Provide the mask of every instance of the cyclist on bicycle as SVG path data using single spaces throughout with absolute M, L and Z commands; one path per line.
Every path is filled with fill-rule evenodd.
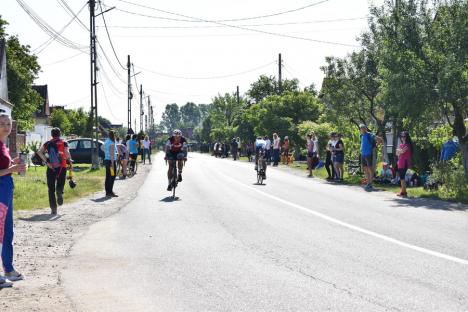
M 186 139 L 182 136 L 182 132 L 177 129 L 173 131 L 173 135 L 167 140 L 165 149 L 166 155 L 165 160 L 169 161 L 168 178 L 168 186 L 167 190 L 171 191 L 173 186 L 171 182 L 172 180 L 174 167 L 177 160 L 178 173 L 177 182 L 182 182 L 182 171 L 184 163 L 187 159 L 187 143 Z
M 255 160 L 256 158 L 255 165 L 255 170 L 258 170 L 258 161 L 260 156 L 262 156 L 263 177 L 263 179 L 266 179 L 266 169 L 267 169 L 265 157 L 266 149 L 266 141 L 260 136 L 258 136 L 255 142 Z

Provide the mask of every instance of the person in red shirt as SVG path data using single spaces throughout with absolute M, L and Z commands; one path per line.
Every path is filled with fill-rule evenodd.
M 37 153 L 42 160 L 46 163 L 48 168 L 46 173 L 47 179 L 49 203 L 53 215 L 57 215 L 57 205 L 63 205 L 63 193 L 66 177 L 66 173 L 67 163 L 71 161 L 71 156 L 68 147 L 68 143 L 60 138 L 61 134 L 61 130 L 58 128 L 53 128 L 51 131 L 52 139 L 45 143 Z M 44 156 L 47 152 L 48 157 Z
M 1 257 L 6 279 L 13 281 L 21 280 L 24 277 L 14 269 L 13 264 L 13 195 L 14 187 L 12 173 L 22 173 L 26 171 L 26 165 L 20 161 L 18 157 L 12 160 L 10 156 L 9 151 L 6 145 L 7 140 L 12 128 L 12 122 L 10 116 L 4 113 L 0 113 L 0 243 Z M 0 288 L 13 286 L 12 284 L 6 281 L 4 277 L 0 275 Z
M 182 136 L 182 132 L 177 129 L 173 131 L 173 135 L 167 140 L 166 145 L 166 155 L 165 160 L 169 162 L 168 177 L 168 186 L 167 190 L 172 192 L 172 185 L 173 169 L 177 160 L 178 174 L 177 182 L 182 182 L 182 171 L 184 163 L 187 159 L 187 143 L 186 139 Z

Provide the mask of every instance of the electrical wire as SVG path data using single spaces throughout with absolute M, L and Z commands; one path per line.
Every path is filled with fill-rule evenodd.
M 85 30 L 89 32 L 89 28 L 79 19 L 78 14 L 75 14 L 73 10 L 70 7 L 65 0 L 57 0 L 57 1 L 62 8 L 72 17 L 75 17 L 75 19 L 80 26 Z M 87 5 L 86 3 L 85 6 Z
M 118 57 L 114 47 L 113 43 L 111 39 L 111 37 L 109 33 L 104 15 L 104 14 L 101 13 L 101 14 L 104 24 L 108 39 L 112 49 L 115 57 L 117 61 L 122 69 L 126 70 L 126 67 L 123 66 Z M 101 12 L 103 12 L 101 3 L 99 0 L 99 5 L 101 9 Z
M 109 65 L 111 69 L 115 75 L 122 83 L 127 84 L 127 83 L 120 75 L 112 64 L 109 58 L 105 52 L 105 51 L 99 41 L 98 40 L 96 41 L 101 49 L 101 51 L 104 56 L 104 57 Z
M 113 110 L 110 105 L 108 101 L 108 99 L 105 90 L 104 86 L 101 82 L 101 88 L 103 92 L 104 98 L 104 102 L 105 102 L 108 109 L 110 113 L 115 120 L 120 120 L 119 118 L 114 115 Z M 98 73 L 98 77 L 103 78 L 100 75 L 99 71 Z M 100 79 L 101 81 L 103 80 L 101 79 Z
M 78 53 L 63 59 L 57 60 L 57 61 L 42 65 L 41 66 L 41 67 L 50 66 L 60 63 L 61 63 L 74 58 L 80 55 L 82 55 L 82 52 L 80 52 Z
M 182 14 L 147 6 L 133 3 L 127 1 L 121 0 L 117 0 L 128 3 L 148 9 L 159 12 L 172 15 L 191 19 L 197 21 L 202 22 L 211 23 L 227 27 L 255 32 L 269 35 L 293 39 L 306 41 L 319 43 L 326 44 L 337 45 L 351 47 L 360 47 L 357 45 L 343 43 L 321 40 L 284 34 L 256 29 L 249 28 L 241 26 L 223 23 L 215 21 L 202 19 L 203 18 L 194 17 Z M 143 16 L 150 17 L 150 15 L 141 14 L 132 12 L 132 14 Z
M 301 25 L 305 24 L 328 23 L 347 21 L 363 20 L 367 18 L 367 16 L 362 17 L 350 18 L 345 18 L 325 20 L 315 20 L 309 21 L 289 22 L 273 23 L 253 24 L 242 24 L 236 26 L 252 27 L 273 26 Z M 106 27 L 111 28 L 134 29 L 183 29 L 214 28 L 225 28 L 225 26 L 215 25 L 202 25 L 180 26 L 141 26 L 119 25 L 109 25 Z
M 26 13 L 36 24 L 40 28 L 48 35 L 53 39 L 66 47 L 82 51 L 83 53 L 87 53 L 83 50 L 90 48 L 86 45 L 81 45 L 74 42 L 63 36 L 57 31 L 47 23 L 22 0 L 16 0 L 20 6 Z
M 323 0 L 321 1 L 309 4 L 305 6 L 280 12 L 265 15 L 249 17 L 241 18 L 230 19 L 216 20 L 210 21 L 213 22 L 233 22 L 249 20 L 259 19 L 277 16 L 286 14 L 299 11 L 330 1 L 331 0 Z M 139 4 L 124 0 L 117 0 L 117 1 L 125 3 L 132 5 L 147 8 L 151 8 L 144 5 Z M 193 20 L 184 20 L 189 22 L 193 22 Z
M 197 80 L 206 80 L 219 79 L 232 77 L 241 75 L 262 69 L 267 67 L 275 63 L 276 62 L 270 62 L 270 63 L 260 66 L 251 69 L 236 73 L 223 75 L 206 77 L 195 77 L 179 76 L 165 73 L 157 72 L 153 70 L 146 68 L 138 66 L 135 66 L 139 69 L 158 75 L 170 78 L 176 79 Z

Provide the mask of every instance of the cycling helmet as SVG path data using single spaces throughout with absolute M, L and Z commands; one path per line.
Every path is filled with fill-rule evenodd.
M 182 135 L 182 134 L 181 130 L 177 129 L 176 128 L 173 132 L 173 135 Z

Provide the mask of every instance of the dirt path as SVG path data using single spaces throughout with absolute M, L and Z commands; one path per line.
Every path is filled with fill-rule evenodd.
M 130 201 L 135 198 L 139 189 L 152 167 L 140 165 L 138 173 L 134 178 L 123 180 L 116 180 L 114 190 L 120 197 L 107 200 L 104 196 L 104 191 L 92 195 L 84 199 L 59 207 L 57 216 L 51 217 L 49 208 L 30 211 L 23 211 L 15 212 L 15 268 L 25 276 L 25 280 L 14 283 L 14 287 L 0 290 L 0 311 L 74 311 L 73 303 L 67 297 L 61 286 L 61 272 L 65 266 L 68 254 L 75 241 L 87 230 L 88 226 L 117 212 Z M 38 196 L 47 196 L 47 194 L 41 194 Z

